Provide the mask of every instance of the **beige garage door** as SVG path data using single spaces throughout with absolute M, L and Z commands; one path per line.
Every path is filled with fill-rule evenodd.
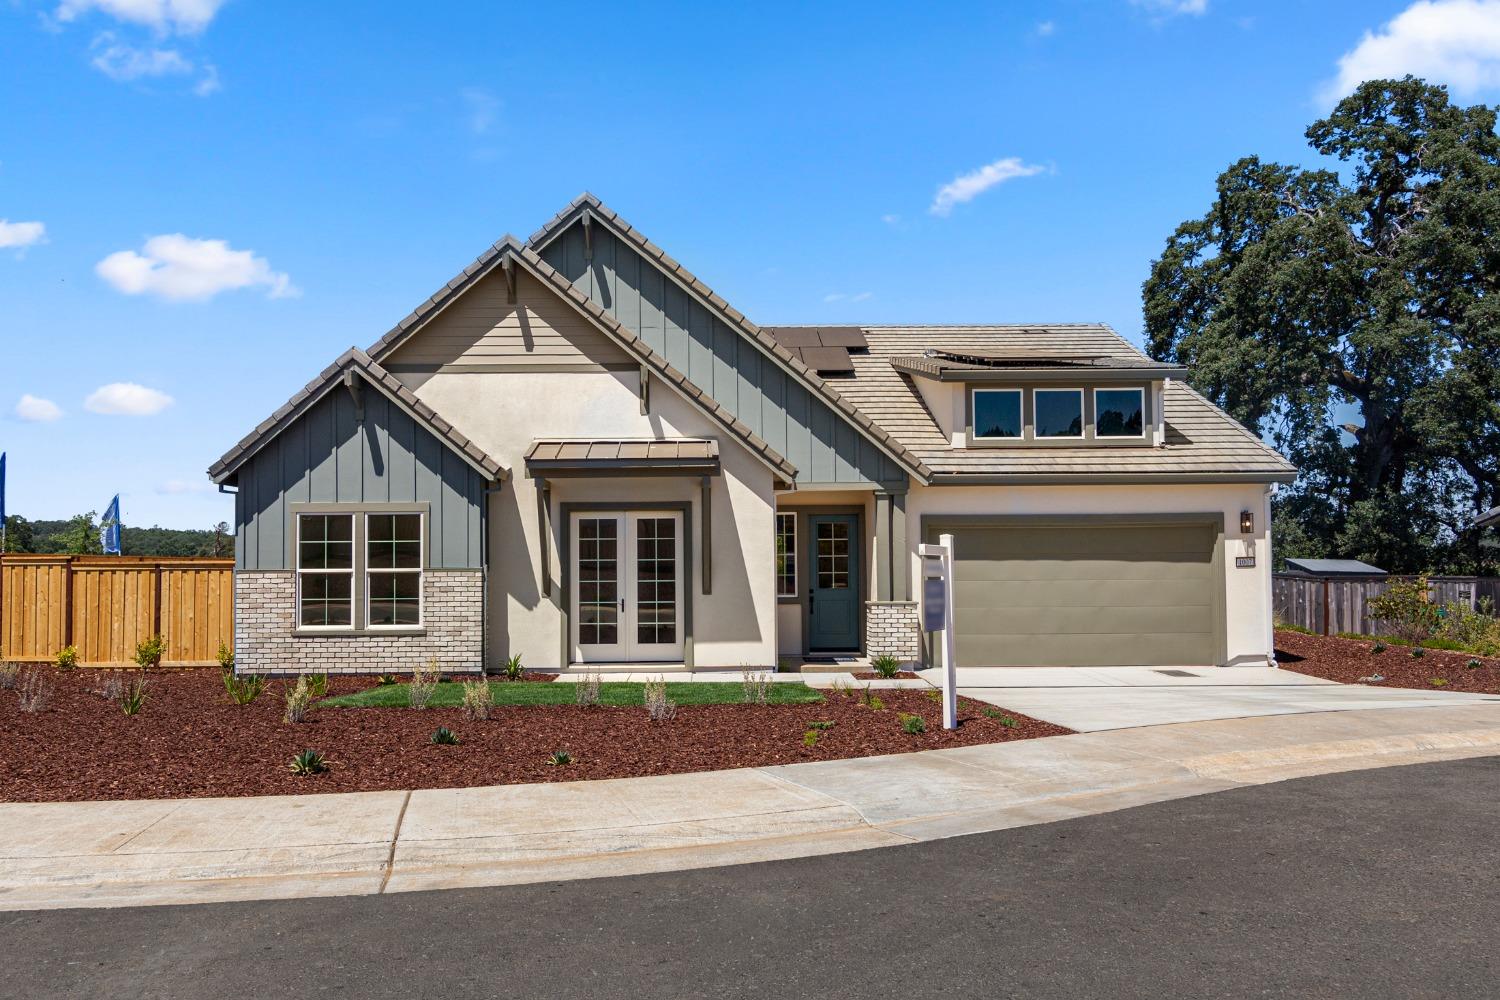
M 942 527 L 955 535 L 955 607 L 958 661 L 961 666 L 999 666 L 1204 665 L 1218 662 L 1222 574 L 1213 557 L 1218 532 L 1209 524 L 1136 524 L 1087 521 L 1082 523 L 1027 525 L 1019 520 L 1000 526 Z

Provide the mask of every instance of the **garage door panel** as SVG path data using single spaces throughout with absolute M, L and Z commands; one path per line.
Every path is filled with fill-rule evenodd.
M 1126 520 L 1084 525 L 1034 524 L 957 528 L 954 602 L 959 662 L 967 666 L 1044 665 L 1191 665 L 1218 661 L 1218 621 L 1223 582 L 1214 559 L 1218 530 L 1207 524 L 1140 524 Z

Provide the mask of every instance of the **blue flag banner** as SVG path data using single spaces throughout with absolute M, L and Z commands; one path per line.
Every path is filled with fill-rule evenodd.
M 118 493 L 113 498 L 106 511 L 100 525 L 100 540 L 103 553 L 117 555 L 121 554 L 120 544 L 121 540 L 121 532 Z

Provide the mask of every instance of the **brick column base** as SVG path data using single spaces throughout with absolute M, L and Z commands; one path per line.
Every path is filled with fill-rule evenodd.
M 920 627 L 917 602 L 899 602 L 869 601 L 865 607 L 865 653 L 872 659 L 887 655 L 894 657 L 905 665 L 920 661 Z

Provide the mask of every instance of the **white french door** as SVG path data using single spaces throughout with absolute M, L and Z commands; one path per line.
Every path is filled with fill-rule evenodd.
M 679 512 L 640 512 L 574 513 L 572 525 L 571 642 L 574 663 L 657 661 L 677 661 L 683 658 L 683 601 L 682 517 Z

